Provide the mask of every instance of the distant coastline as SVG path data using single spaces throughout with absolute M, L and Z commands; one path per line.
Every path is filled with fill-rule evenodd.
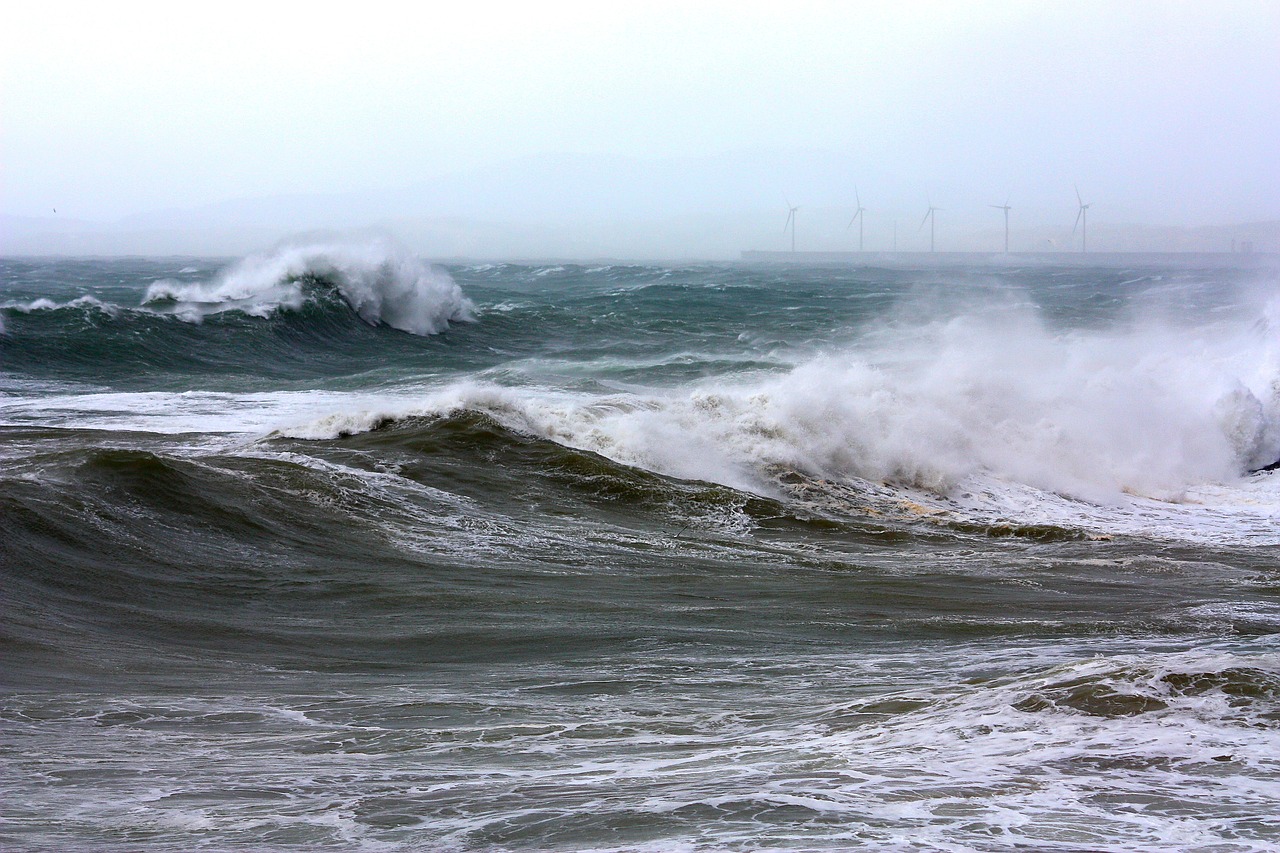
M 1264 252 L 990 252 L 959 251 L 939 252 L 915 251 L 882 252 L 828 251 L 783 251 L 743 250 L 739 259 L 744 262 L 783 264 L 811 264 L 922 268 L 965 266 L 1046 266 L 1111 268 L 1116 267 L 1157 266 L 1191 269 L 1231 268 L 1236 269 L 1280 269 L 1280 253 Z

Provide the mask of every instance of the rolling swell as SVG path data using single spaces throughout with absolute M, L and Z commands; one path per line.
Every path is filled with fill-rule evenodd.
M 1273 843 L 1278 676 L 1274 472 L 1237 479 L 1234 464 L 1269 448 L 1275 349 L 1254 303 L 1168 326 L 1125 320 L 1110 287 L 1040 271 L 1006 276 L 1063 310 L 1007 312 L 1008 287 L 986 299 L 944 282 L 891 314 L 888 294 L 920 276 L 813 270 L 518 267 L 454 269 L 486 316 L 431 338 L 372 323 L 323 271 L 279 278 L 256 300 L 225 290 L 212 261 L 137 258 L 95 264 L 0 262 L 23 278 L 3 296 L 14 328 L 41 317 L 168 335 L 186 357 L 239 359 L 251 392 L 211 367 L 156 375 L 135 364 L 125 382 L 82 365 L 83 389 L 0 368 L 0 684 L 0 746 L 15 768 L 0 783 L 9 846 L 49 849 L 404 849 L 759 847 L 1261 849 Z M 235 345 L 316 330 L 313 358 L 343 353 L 331 376 L 267 382 L 286 343 L 238 353 Z M 1153 447 L 1172 449 L 1162 464 L 1171 491 L 1073 496 L 1072 482 L 1105 485 L 1115 469 L 1151 473 Z M 203 393 L 113 393 L 148 381 Z M 177 282 L 162 301 L 138 302 L 156 279 Z M 1206 448 L 1225 464 L 1200 474 Z
M 311 671 L 417 668 L 426 664 L 628 648 L 640 635 L 694 638 L 747 607 L 781 608 L 793 620 L 789 595 L 773 602 L 776 567 L 766 566 L 726 596 L 721 576 L 726 555 L 762 547 L 784 565 L 823 576 L 845 571 L 838 547 L 820 559 L 797 558 L 795 548 L 837 537 L 846 550 L 908 547 L 916 537 L 907 526 L 875 520 L 808 515 L 782 503 L 713 484 L 675 480 L 507 429 L 486 415 L 463 411 L 451 417 L 395 420 L 368 432 L 327 441 L 267 440 L 235 452 L 193 454 L 176 442 L 71 430 L 6 430 L 6 437 L 34 448 L 0 478 L 0 512 L 7 524 L 0 542 L 0 585 L 10 615 L 0 633 L 10 683 L 44 682 L 54 670 L 64 679 L 101 678 L 124 668 L 135 678 L 164 680 L 179 672 L 244 665 Z M 889 601 L 904 593 L 907 585 L 888 579 L 882 593 Z M 706 611 L 711 626 L 686 617 L 690 607 Z
M 473 307 L 446 272 L 427 265 L 388 244 L 288 246 L 234 263 L 209 277 L 196 271 L 156 280 L 140 293 L 155 262 L 120 262 L 121 284 L 91 286 L 78 280 L 74 264 L 67 264 L 65 283 L 42 285 L 38 297 L 10 299 L 1 305 L 0 348 L 6 371 L 22 377 L 166 387 L 235 376 L 261 380 L 346 376 L 379 369 L 390 360 L 427 360 L 443 346 L 434 336 L 455 321 L 473 320 Z
M 1111 537 L 1069 522 L 1022 521 L 999 514 L 977 513 L 942 495 L 901 484 L 848 477 L 827 480 L 777 462 L 762 468 L 759 486 L 747 491 L 720 482 L 671 475 L 574 445 L 581 435 L 549 437 L 544 425 L 533 426 L 536 432 L 506 425 L 504 418 L 519 423 L 523 418 L 506 410 L 501 399 L 483 404 L 484 394 L 468 400 L 481 408 L 444 408 L 449 414 L 374 415 L 340 416 L 273 438 L 286 444 L 301 436 L 297 452 L 318 454 L 353 467 L 393 468 L 398 475 L 426 484 L 445 482 L 458 493 L 514 513 L 549 503 L 567 516 L 580 512 L 630 525 L 640 518 L 668 529 L 688 529 L 687 520 L 721 514 L 736 519 L 729 527 L 742 534 L 789 530 L 841 535 L 846 541 L 873 544 L 941 543 L 969 539 L 1008 539 L 1046 543 L 1095 541 Z
M 847 501 L 839 511 L 742 491 L 717 483 L 671 477 L 508 427 L 486 412 L 463 408 L 445 416 L 382 417 L 370 429 L 340 434 L 337 438 L 319 442 L 276 439 L 272 441 L 352 466 L 394 470 L 397 475 L 426 485 L 446 484 L 452 492 L 513 514 L 547 511 L 568 519 L 582 514 L 628 526 L 655 527 L 667 535 L 683 530 L 720 530 L 734 535 L 754 531 L 841 532 L 849 542 L 900 544 L 919 536 L 930 538 L 938 534 L 910 516 L 895 521 L 873 516 Z
M 354 605 L 369 582 L 365 559 L 395 567 L 398 554 L 376 538 L 352 532 L 335 543 L 331 531 L 351 520 L 345 513 L 342 486 L 284 463 L 226 458 L 186 459 L 160 451 L 101 448 L 50 454 L 29 462 L 29 476 L 4 480 L 0 500 L 9 523 L 2 549 L 14 612 L 29 617 L 9 625 L 10 639 L 91 645 L 95 635 L 110 637 L 109 649 L 123 642 L 134 653 L 152 647 L 183 651 L 214 647 L 227 654 L 256 653 L 267 648 L 313 656 L 312 642 L 291 639 L 287 623 L 272 625 L 272 610 L 290 600 L 315 604 L 347 596 Z
M 263 319 L 239 312 L 223 312 L 195 324 L 152 310 L 82 304 L 6 314 L 7 333 L 0 337 L 0 350 L 7 369 L 16 375 L 42 379 L 121 382 L 136 387 L 190 386 L 192 376 L 298 379 L 358 373 L 378 368 L 387 359 L 416 353 L 427 357 L 442 347 L 438 339 L 413 337 L 385 327 L 372 327 L 361 320 L 346 302 L 330 294 L 289 310 L 281 310 Z
M 334 442 L 269 441 L 263 453 L 193 455 L 175 445 L 102 446 L 103 436 L 69 430 L 25 437 L 38 450 L 0 478 L 0 511 L 7 523 L 0 546 L 0 584 L 11 615 L 0 632 L 9 683 L 44 683 L 54 670 L 64 679 L 100 679 L 124 668 L 132 678 L 166 680 L 178 672 L 246 665 L 312 671 L 417 668 L 433 662 L 564 654 L 634 642 L 634 630 L 617 627 L 619 567 L 582 565 L 576 553 L 583 533 L 574 523 L 586 504 L 611 508 L 594 524 L 600 550 L 617 549 L 632 569 L 675 531 L 672 513 L 694 512 L 694 524 L 713 525 L 744 503 L 739 497 L 714 487 L 673 488 L 659 477 L 515 435 L 478 416 L 467 415 L 431 424 L 409 423 Z M 640 609 L 666 610 L 658 595 Z M 583 633 L 583 620 L 600 624 Z

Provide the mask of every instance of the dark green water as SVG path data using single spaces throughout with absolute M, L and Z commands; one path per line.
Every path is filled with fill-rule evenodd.
M 934 271 L 739 266 L 482 266 L 435 269 L 383 247 L 326 246 L 240 262 L 168 259 L 0 261 L 0 752 L 0 843 L 13 850 L 735 850 L 1274 849 L 1280 842 L 1280 479 L 1260 469 L 1280 456 L 1280 307 L 1273 277 L 1240 271 L 1009 269 Z

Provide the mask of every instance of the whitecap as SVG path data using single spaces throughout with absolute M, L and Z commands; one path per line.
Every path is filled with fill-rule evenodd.
M 170 279 L 156 281 L 148 288 L 143 303 L 191 322 L 199 322 L 203 317 L 234 309 L 253 316 L 265 317 L 281 310 L 298 310 L 309 300 L 308 284 L 331 285 L 363 320 L 371 325 L 384 324 L 413 334 L 428 335 L 444 331 L 451 322 L 475 320 L 475 308 L 446 271 L 428 264 L 383 239 L 363 243 L 315 243 L 287 245 L 270 252 L 247 257 L 207 282 L 188 283 Z

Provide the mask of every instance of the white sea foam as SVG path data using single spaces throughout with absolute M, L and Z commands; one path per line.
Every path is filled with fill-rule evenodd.
M 438 680 L 317 697 L 223 696 L 171 697 L 17 696 L 10 720 L 39 748 L 23 752 L 24 768 L 69 779 L 13 801 L 27 827 L 53 809 L 123 829 L 212 829 L 215 837 L 306 828 L 310 843 L 354 849 L 395 849 L 403 828 L 367 818 L 374 807 L 422 818 L 412 838 L 428 846 L 474 848 L 517 838 L 520 846 L 585 849 L 595 840 L 610 841 L 622 820 L 648 836 L 697 834 L 701 847 L 752 848 L 763 840 L 801 850 L 873 846 L 879 849 L 1168 849 L 1266 850 L 1275 836 L 1277 659 L 1273 649 L 1225 644 L 1200 650 L 1155 647 L 1118 652 L 1096 637 L 1090 649 L 998 645 L 857 656 L 576 662 L 570 666 L 528 665 L 454 689 Z M 135 772 L 77 783 L 85 754 Z M 593 683 L 636 685 L 635 690 L 579 694 Z M 590 849 L 643 849 L 631 844 Z M 110 725 L 113 737 L 91 736 Z
M 793 471 L 817 481 L 888 483 L 951 502 L 938 510 L 1029 523 L 1076 523 L 1105 532 L 1114 526 L 1151 532 L 1181 526 L 1173 518 L 1199 513 L 1224 530 L 1239 523 L 1260 533 L 1274 529 L 1280 502 L 1269 476 L 1245 478 L 1247 471 L 1280 459 L 1280 329 L 1273 300 L 1253 325 L 1226 322 L 1192 329 L 1155 321 L 1093 331 L 1055 332 L 1027 305 L 968 312 L 948 319 L 894 324 L 854 344 L 779 373 L 609 395 L 465 382 L 374 410 L 340 412 L 281 431 L 298 437 L 322 438 L 357 432 L 399 415 L 446 415 L 464 409 L 484 412 L 511 428 L 665 474 L 776 494 L 778 474 Z
M 372 394 L 355 394 L 332 391 L 283 391 L 251 393 L 202 392 L 112 392 L 91 389 L 30 387 L 20 389 L 0 399 L 0 425 L 148 432 L 165 435 L 206 433 L 219 442 L 229 434 L 245 439 L 267 434 L 282 423 L 328 421 L 333 411 L 361 411 L 385 406 L 387 398 Z
M 59 302 L 46 298 L 39 298 L 28 301 L 10 300 L 0 305 L 0 309 L 12 310 L 24 314 L 70 308 L 97 310 L 112 316 L 119 313 L 119 306 L 104 302 L 91 295 L 86 295 L 64 302 Z
M 307 299 L 306 278 L 322 280 L 333 285 L 363 320 L 371 324 L 383 324 L 422 336 L 443 331 L 450 322 L 474 320 L 474 307 L 446 271 L 432 267 L 383 239 L 364 243 L 315 243 L 286 245 L 267 253 L 249 256 L 207 282 L 187 283 L 169 279 L 158 281 L 149 287 L 143 303 L 154 307 L 167 306 L 166 311 L 188 321 L 199 322 L 204 316 L 234 309 L 256 316 L 267 316 L 279 310 L 299 309 Z
M 1280 458 L 1280 299 L 1265 298 L 1217 317 L 1134 319 L 1104 328 L 1061 330 L 1048 325 L 1030 303 L 999 294 L 1000 304 L 966 304 L 948 312 L 901 313 L 857 340 L 785 370 L 705 380 L 671 388 L 637 388 L 610 394 L 527 384 L 512 386 L 470 379 L 436 387 L 408 386 L 376 393 L 289 392 L 249 395 L 109 395 L 40 400 L 30 417 L 55 418 L 65 409 L 69 423 L 170 432 L 199 430 L 323 439 L 369 430 L 396 417 L 448 415 L 463 410 L 481 411 L 513 429 L 671 476 L 709 481 L 764 494 L 780 494 L 779 475 L 795 472 L 815 483 L 888 484 L 935 518 L 1073 526 L 1101 534 L 1120 532 L 1260 541 L 1280 540 L 1280 474 L 1244 476 Z M 243 301 L 264 311 L 304 294 L 293 276 L 308 270 L 348 282 L 350 292 L 373 292 L 380 281 L 416 282 L 417 261 L 403 261 L 412 274 L 378 273 L 377 251 L 311 246 L 245 261 L 208 285 L 179 285 L 193 310 L 220 310 Z M 376 315 L 387 319 L 411 304 L 471 310 L 451 281 L 443 304 L 410 294 L 404 305 L 384 293 Z M 11 423 L 27 419 L 20 400 L 10 400 L 0 412 Z

